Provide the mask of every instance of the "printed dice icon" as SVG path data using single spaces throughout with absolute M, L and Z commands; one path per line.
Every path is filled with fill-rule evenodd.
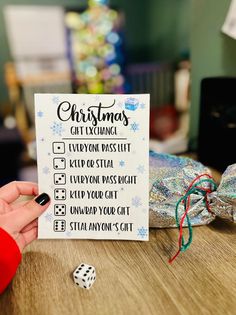
M 54 176 L 54 184 L 58 185 L 62 185 L 66 184 L 66 175 L 63 173 L 55 173 Z
M 53 230 L 56 232 L 64 232 L 66 229 L 66 221 L 64 220 L 55 220 L 53 226 Z
M 54 158 L 53 161 L 53 165 L 54 169 L 59 169 L 57 170 L 64 169 L 66 168 L 66 162 L 65 158 Z
M 63 142 L 53 142 L 53 153 L 56 154 L 64 154 L 65 152 L 65 143 Z
M 54 190 L 54 199 L 57 200 L 65 200 L 66 198 L 66 191 L 67 190 L 58 188 Z
M 75 270 L 73 274 L 74 281 L 79 287 L 83 288 L 88 289 L 92 286 L 95 281 L 96 277 L 96 271 L 94 267 L 90 265 L 83 263 L 81 263 Z
M 66 205 L 64 204 L 55 204 L 54 207 L 54 215 L 57 216 L 65 216 L 66 214 Z

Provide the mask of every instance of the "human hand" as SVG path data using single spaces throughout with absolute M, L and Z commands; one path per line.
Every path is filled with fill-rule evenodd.
M 16 242 L 21 252 L 22 252 L 25 247 L 37 238 L 38 226 L 38 217 L 46 210 L 49 205 L 50 198 L 47 194 L 43 193 L 38 196 L 38 188 L 37 184 L 29 182 L 20 182 L 12 182 L 0 188 L 0 228 L 4 229 Z M 34 199 L 29 201 L 18 202 L 14 203 L 21 195 L 36 196 L 38 197 Z

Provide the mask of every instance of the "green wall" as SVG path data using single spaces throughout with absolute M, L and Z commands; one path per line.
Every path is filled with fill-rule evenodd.
M 192 72 L 192 95 L 190 133 L 190 148 L 196 149 L 197 143 L 199 116 L 200 84 L 202 78 L 212 76 L 223 76 L 227 75 L 232 76 L 236 76 L 236 41 L 221 32 L 221 28 L 224 22 L 231 0 L 192 0 L 191 17 L 192 15 L 191 32 L 191 50 Z
M 184 52 L 189 51 L 190 23 L 190 14 L 191 0 L 110 0 L 112 4 L 116 5 L 124 10 L 126 17 L 126 36 L 129 59 L 131 62 L 166 61 L 176 61 Z
M 175 61 L 182 55 L 189 51 L 190 25 L 190 14 L 191 0 L 149 0 L 148 24 L 147 42 L 149 46 L 149 55 L 152 60 L 170 60 Z
M 125 31 L 127 58 L 127 62 L 144 62 L 164 60 L 168 60 L 173 61 L 177 59 L 181 53 L 189 47 L 189 21 L 190 17 L 189 12 L 190 0 L 110 0 L 111 5 L 119 8 L 124 11 L 126 19 L 126 26 Z M 3 71 L 3 66 L 5 62 L 11 59 L 8 47 L 3 16 L 3 7 L 8 4 L 27 4 L 34 5 L 38 4 L 45 5 L 62 5 L 68 7 L 80 7 L 86 5 L 87 0 L 0 0 L 0 90 L 0 104 L 7 99 L 7 92 L 4 84 Z

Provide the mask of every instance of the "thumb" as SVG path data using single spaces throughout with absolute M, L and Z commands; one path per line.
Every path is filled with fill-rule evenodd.
M 50 198 L 46 193 L 42 193 L 34 199 L 21 206 L 15 210 L 11 212 L 12 216 L 12 227 L 13 227 L 15 231 L 21 231 L 24 227 L 37 218 L 47 209 L 50 203 Z

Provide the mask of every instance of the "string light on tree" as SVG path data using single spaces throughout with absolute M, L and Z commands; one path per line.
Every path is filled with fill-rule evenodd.
M 122 93 L 127 92 L 125 79 L 123 74 L 124 62 L 122 27 L 123 23 L 122 14 L 110 8 L 108 0 L 90 0 L 88 9 L 81 13 L 73 12 L 66 13 L 66 24 L 69 31 L 69 41 L 70 45 L 69 49 L 71 57 L 71 62 L 73 74 L 73 83 L 75 91 L 79 93 L 91 93 L 95 94 L 110 93 Z

